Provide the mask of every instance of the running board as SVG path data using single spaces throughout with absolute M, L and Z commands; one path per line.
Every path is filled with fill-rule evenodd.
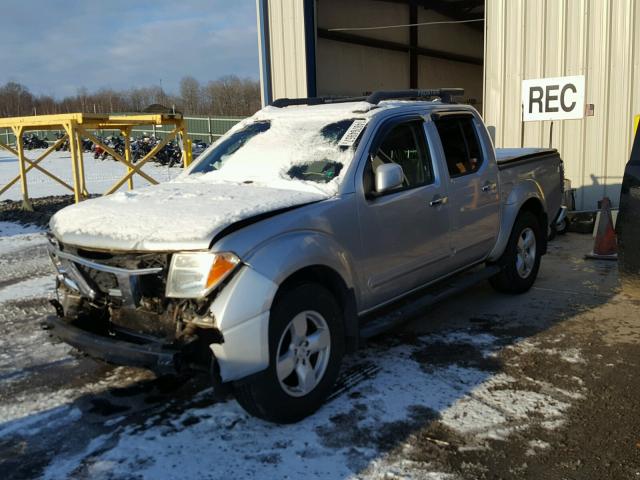
M 484 268 L 453 277 L 426 288 L 423 294 L 409 301 L 405 300 L 397 303 L 398 307 L 381 315 L 369 314 L 374 316 L 360 328 L 360 337 L 366 339 L 376 336 L 409 321 L 429 307 L 452 296 L 462 292 L 479 283 L 490 278 L 500 272 L 500 268 L 494 264 Z

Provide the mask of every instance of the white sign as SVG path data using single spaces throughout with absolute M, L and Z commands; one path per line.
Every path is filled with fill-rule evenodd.
M 579 119 L 584 117 L 585 105 L 585 76 L 568 76 L 562 77 L 522 80 L 522 89 L 523 121 L 558 120 Z
M 358 138 L 361 133 L 367 125 L 367 120 L 361 119 L 356 119 L 351 125 L 340 140 L 338 144 L 340 146 L 351 147 L 355 142 Z

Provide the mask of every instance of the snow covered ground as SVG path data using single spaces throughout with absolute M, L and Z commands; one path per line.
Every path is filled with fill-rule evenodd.
M 518 355 L 551 354 L 532 339 L 507 338 L 468 327 L 444 329 L 434 334 L 404 339 L 398 336 L 376 342 L 348 358 L 333 398 L 317 414 L 295 425 L 277 426 L 249 417 L 232 398 L 215 402 L 205 379 L 182 381 L 168 388 L 146 371 L 111 367 L 76 354 L 73 349 L 51 338 L 39 325 L 39 317 L 52 309 L 46 303 L 54 281 L 44 248 L 43 232 L 0 221 L 0 320 L 3 330 L 0 340 L 0 478 L 186 478 L 351 478 L 384 479 L 394 478 L 439 479 L 459 478 L 438 461 L 438 455 L 425 459 L 420 442 L 431 442 L 435 448 L 484 451 L 492 440 L 505 440 L 533 427 L 549 430 L 561 427 L 568 407 L 583 394 L 579 378 L 571 391 L 532 378 L 522 379 L 505 372 L 504 363 L 519 361 Z M 542 440 L 532 440 L 531 455 L 548 447 Z M 581 354 L 576 348 L 568 357 L 557 356 L 559 362 L 574 362 Z
M 96 160 L 91 153 L 84 153 L 85 175 L 88 191 L 92 194 L 102 194 L 126 173 L 125 165 L 112 159 L 102 160 Z M 27 173 L 29 194 L 33 198 L 51 195 L 61 195 L 73 193 L 36 169 L 32 169 Z M 60 151 L 52 153 L 38 164 L 72 186 L 71 159 L 69 152 Z M 4 150 L 0 149 L 0 188 L 19 174 L 18 158 Z M 160 182 L 175 178 L 183 170 L 179 168 L 171 168 L 153 163 L 148 163 L 141 169 L 153 178 Z M 6 192 L 0 195 L 0 200 L 21 200 L 20 182 L 18 181 Z M 148 185 L 147 181 L 138 175 L 134 175 L 134 186 L 141 186 Z M 32 150 L 26 152 L 26 156 L 31 159 L 37 158 L 44 150 Z

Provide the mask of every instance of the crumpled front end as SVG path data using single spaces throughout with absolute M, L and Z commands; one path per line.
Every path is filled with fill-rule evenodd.
M 58 317 L 49 317 L 48 322 L 57 336 L 93 356 L 115 363 L 145 367 L 160 371 L 189 368 L 209 368 L 211 357 L 210 344 L 224 341 L 209 308 L 212 298 L 194 299 L 168 298 L 165 294 L 168 271 L 171 257 L 171 253 L 118 253 L 89 250 L 61 244 L 50 235 L 49 253 L 57 271 L 56 282 L 57 299 L 55 303 Z

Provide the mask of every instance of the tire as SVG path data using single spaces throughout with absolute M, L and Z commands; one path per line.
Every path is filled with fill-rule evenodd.
M 272 307 L 269 323 L 269 348 L 270 364 L 266 370 L 235 384 L 233 388 L 236 399 L 245 410 L 254 416 L 277 423 L 292 423 L 300 420 L 315 412 L 324 402 L 330 393 L 338 375 L 341 361 L 345 348 L 343 314 L 337 301 L 327 289 L 318 284 L 306 283 L 292 287 L 281 294 Z M 308 340 L 314 338 L 324 345 L 328 342 L 328 347 L 310 354 L 303 344 L 301 349 L 294 347 L 296 334 L 302 331 L 302 325 L 307 332 L 300 339 Z M 309 384 L 305 386 L 300 378 L 309 378 Z M 280 358 L 280 377 L 277 371 Z
M 556 226 L 555 230 L 557 235 L 563 235 L 567 233 L 568 227 L 568 220 L 566 217 L 560 224 Z
M 543 234 L 538 219 L 532 212 L 524 211 L 518 215 L 505 250 L 503 254 L 497 262 L 502 271 L 490 279 L 491 286 L 498 291 L 506 293 L 518 294 L 528 291 L 536 280 L 541 260 L 541 250 L 543 243 Z
M 568 219 L 566 218 L 559 224 L 553 224 L 550 229 L 550 233 L 548 239 L 549 240 L 554 240 L 557 236 L 566 234 L 568 230 Z

